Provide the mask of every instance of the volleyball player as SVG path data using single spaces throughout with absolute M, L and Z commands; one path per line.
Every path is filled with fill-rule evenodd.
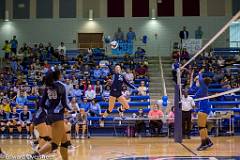
M 63 160 L 68 160 L 68 147 L 69 145 L 67 139 L 67 135 L 65 130 L 64 121 L 64 109 L 66 109 L 71 110 L 67 103 L 67 98 L 65 86 L 60 82 L 61 76 L 60 71 L 51 71 L 47 73 L 46 80 L 45 79 L 46 88 L 43 95 L 40 105 L 47 109 L 47 118 L 51 125 L 52 129 L 52 140 L 50 144 L 45 145 L 37 152 L 36 152 L 32 155 L 33 157 L 49 152 L 54 151 L 58 149 L 60 143 L 61 143 L 60 148 L 60 152 Z M 59 81 L 54 81 L 56 76 L 58 80 Z
M 213 145 L 212 141 L 209 139 L 208 135 L 208 131 L 206 126 L 207 124 L 207 119 L 208 115 L 210 112 L 210 107 L 208 101 L 208 99 L 204 100 L 202 100 L 197 103 L 198 107 L 199 107 L 198 118 L 198 123 L 199 131 L 201 139 L 201 145 L 196 149 L 199 151 L 205 150 Z M 198 77 L 198 81 L 196 78 L 196 83 L 199 88 L 198 89 L 194 97 L 196 100 L 196 98 L 200 98 L 207 97 L 208 95 L 208 85 L 210 84 L 211 80 L 211 79 L 207 77 L 205 77 L 204 79 L 202 74 L 204 70 L 202 69 L 199 73 Z
M 123 75 L 121 73 L 121 69 L 120 65 L 116 65 L 114 69 L 115 71 L 115 73 L 113 75 L 111 84 L 111 88 L 109 100 L 109 106 L 107 110 L 105 111 L 103 115 L 102 114 L 103 119 L 107 117 L 112 111 L 114 107 L 116 100 L 118 100 L 122 105 L 122 106 L 118 108 L 118 111 L 119 113 L 121 117 L 124 111 L 129 109 L 129 107 L 128 103 L 126 99 L 122 94 L 122 88 L 124 83 L 128 86 L 133 89 L 136 89 L 136 87 L 131 84 L 127 82 Z

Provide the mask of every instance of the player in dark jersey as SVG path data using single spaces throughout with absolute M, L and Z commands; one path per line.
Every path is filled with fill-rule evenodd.
M 26 127 L 26 129 L 28 133 L 27 138 L 30 138 L 30 140 L 33 136 L 33 128 L 32 119 L 32 115 L 30 111 L 28 110 L 28 106 L 24 106 L 23 111 L 20 112 L 19 117 L 21 128 L 21 132 L 22 130 L 22 128 Z
M 9 113 L 8 121 L 7 125 L 9 129 L 10 138 L 12 138 L 13 132 L 14 127 L 17 127 L 17 129 L 20 135 L 19 138 L 21 138 L 21 127 L 19 119 L 19 113 L 17 113 L 17 111 L 16 107 L 13 107 L 12 110 L 13 111 Z
M 38 133 L 38 136 L 36 141 L 31 142 L 34 149 L 38 144 L 38 150 L 48 142 L 52 141 L 51 140 L 50 126 L 48 126 L 46 122 L 47 118 L 47 114 L 46 110 L 39 105 L 39 103 L 37 103 L 37 107 L 36 112 L 33 117 L 33 123 L 35 128 Z M 39 98 L 39 102 L 41 99 L 42 98 Z
M 122 90 L 123 84 L 125 84 L 131 88 L 134 89 L 136 89 L 137 88 L 133 85 L 127 82 L 125 78 L 121 73 L 121 69 L 120 65 L 116 65 L 114 69 L 115 69 L 115 73 L 113 75 L 111 84 L 111 88 L 109 100 L 109 106 L 108 108 L 103 115 L 103 118 L 107 117 L 112 111 L 114 107 L 116 100 L 120 102 L 122 105 L 122 107 L 119 107 L 118 110 L 121 116 L 125 110 L 129 109 L 129 106 L 127 101 L 123 95 L 122 94 Z
M 67 98 L 65 86 L 60 82 L 60 81 L 55 81 L 56 76 L 58 80 L 62 79 L 61 78 L 61 76 L 60 71 L 49 71 L 46 76 L 45 81 L 46 87 L 41 101 L 40 104 L 43 108 L 47 110 L 47 118 L 52 128 L 52 139 L 51 144 L 44 145 L 39 151 L 34 153 L 33 156 L 38 156 L 38 155 L 47 153 L 58 149 L 60 143 L 61 143 L 60 148 L 60 152 L 63 160 L 68 160 L 68 149 L 69 143 L 67 140 L 67 136 L 64 127 L 64 110 L 66 109 L 71 110 L 67 103 Z
M 207 125 L 207 119 L 208 115 L 210 112 L 210 107 L 208 101 L 208 99 L 204 100 L 202 100 L 197 102 L 196 105 L 197 105 L 199 109 L 198 116 L 198 124 L 201 140 L 201 145 L 196 149 L 199 151 L 205 150 L 213 145 L 212 141 L 210 140 L 208 136 Z M 211 80 L 209 77 L 203 78 L 202 72 L 205 70 L 202 70 L 199 72 L 198 79 L 196 79 L 197 83 L 197 87 L 198 85 L 199 87 L 193 99 L 206 97 L 208 96 L 208 85 L 210 84 Z

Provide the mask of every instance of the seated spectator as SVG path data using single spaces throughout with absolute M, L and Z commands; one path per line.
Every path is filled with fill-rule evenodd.
M 178 69 L 180 65 L 177 59 L 175 59 L 173 64 L 172 65 L 172 72 L 173 80 L 176 84 L 177 82 L 177 69 Z
M 224 67 L 225 65 L 225 60 L 220 56 L 217 61 L 217 63 L 220 67 Z
M 72 110 L 76 111 L 74 110 L 79 111 L 79 106 L 77 102 L 76 97 L 74 97 L 71 99 L 71 103 L 70 101 L 69 105 L 72 109 Z
M 64 42 L 61 42 L 61 43 L 58 47 L 57 49 L 59 53 L 62 49 L 65 56 L 66 54 L 66 49 L 67 51 L 65 44 L 64 46 Z
M 7 116 L 3 109 L 0 109 L 0 119 L 1 131 L 0 129 L 1 133 L 1 138 L 4 138 L 4 132 L 6 128 L 7 124 Z
M 126 70 L 125 78 L 129 83 L 133 84 L 134 82 L 134 76 L 131 70 L 129 69 Z
M 148 118 L 150 119 L 149 125 L 151 130 L 151 133 L 159 134 L 161 131 L 163 124 L 162 120 L 160 119 L 163 118 L 164 114 L 163 114 L 162 110 L 159 109 L 159 105 L 158 104 L 154 104 L 151 110 L 148 114 Z
M 84 108 L 80 108 L 80 112 L 77 114 L 76 119 L 75 130 L 76 138 L 79 139 L 79 132 L 80 126 L 82 131 L 81 139 L 84 139 L 85 137 L 85 135 L 87 127 L 87 114 L 85 112 Z
M 19 117 L 21 129 L 20 127 L 20 135 L 22 131 L 22 128 L 26 127 L 27 133 L 27 135 L 28 133 L 27 138 L 30 138 L 31 140 L 33 133 L 33 128 L 32 119 L 32 115 L 30 111 L 29 111 L 27 106 L 24 106 L 23 109 L 23 111 L 21 111 Z
M 80 104 L 80 108 L 84 108 L 85 110 L 86 112 L 90 106 L 90 104 L 85 96 L 84 98 L 83 96 L 83 100 Z
M 135 131 L 135 137 L 139 136 L 143 130 L 144 132 L 146 128 L 146 125 L 144 120 L 143 120 L 137 120 L 135 125 L 135 129 L 136 133 Z M 141 107 L 138 111 L 137 115 L 136 113 L 136 118 L 145 118 L 146 117 L 143 112 L 143 110 Z
M 181 60 L 189 60 L 190 58 L 189 53 L 188 53 L 186 48 L 183 48 L 182 52 L 181 53 Z
M 77 78 L 75 77 L 77 76 L 72 76 L 72 85 L 74 86 L 79 84 L 79 82 Z
M 145 81 L 141 81 L 140 86 L 138 88 L 138 95 L 143 96 L 147 95 L 147 87 L 145 85 Z
M 96 93 L 97 96 L 98 94 L 98 96 L 102 94 L 103 90 L 102 85 L 101 85 L 99 80 L 97 81 L 96 82 L 96 86 L 95 84 L 94 89 Z
M 137 47 L 137 51 L 135 53 L 135 58 L 144 58 L 145 54 L 145 50 L 143 48 L 139 47 Z
M 91 101 L 96 98 L 96 94 L 95 90 L 93 90 L 91 85 L 88 85 L 88 88 L 85 92 L 85 96 L 87 99 L 87 100 Z
M 101 108 L 99 104 L 99 102 L 98 104 L 94 98 L 90 104 L 90 106 L 87 112 L 88 112 L 88 114 L 92 117 L 97 117 L 95 116 L 99 117 L 101 114 Z
M 101 73 L 102 73 L 100 68 L 98 67 L 100 66 L 96 66 L 96 67 L 93 72 L 93 77 L 97 79 L 99 79 L 103 76 L 102 75 Z
M 16 99 L 16 103 L 18 108 L 22 108 L 28 101 L 26 94 L 24 91 L 25 90 L 20 90 L 19 94 Z
M 47 48 L 46 46 L 47 55 L 48 53 L 47 57 L 49 58 L 54 55 L 54 49 L 49 41 Z
M 131 92 L 128 90 L 127 86 L 124 85 L 122 88 L 122 94 L 129 103 L 130 101 Z
M 169 112 L 167 121 L 169 130 L 169 137 L 173 137 L 174 129 L 174 125 L 175 111 L 175 106 L 172 106 L 171 111 Z
M 102 97 L 105 102 L 108 102 L 110 95 L 110 87 L 108 84 L 105 88 L 105 89 L 102 94 Z
M 106 77 L 109 76 L 110 72 L 109 68 L 107 67 L 109 66 L 103 66 L 101 69 L 101 73 L 102 77 Z
M 13 106 L 12 111 L 9 115 L 8 121 L 7 125 L 9 129 L 10 138 L 14 137 L 13 136 L 13 131 L 14 127 L 17 127 L 18 132 L 21 133 L 21 130 L 19 118 L 19 113 L 17 113 L 17 109 L 18 108 L 14 107 Z
M 4 110 L 4 112 L 8 115 L 11 111 L 11 109 L 9 101 L 7 98 L 3 98 L 2 103 L 0 106 L 0 109 Z
M 143 78 L 147 77 L 147 73 L 148 71 L 146 67 L 142 64 L 138 67 L 137 67 L 135 71 L 137 79 L 138 78 Z
M 90 69 L 89 65 L 84 65 L 83 69 L 82 70 L 83 73 L 85 78 L 89 78 L 90 74 Z
M 175 49 L 172 53 L 172 59 L 175 59 L 173 60 L 178 59 L 179 59 L 180 55 L 180 53 L 179 49 Z
M 71 94 L 73 97 L 77 97 L 76 98 L 79 103 L 82 95 L 83 95 L 82 90 L 81 90 L 79 85 L 77 85 L 79 84 L 75 85 L 74 89 L 72 90 Z
M 73 85 L 71 80 L 70 79 L 66 79 L 65 81 L 65 85 L 67 96 L 70 96 L 73 91 Z

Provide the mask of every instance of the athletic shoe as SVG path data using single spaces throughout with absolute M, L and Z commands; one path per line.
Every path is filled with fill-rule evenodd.
M 208 148 L 209 148 L 213 146 L 213 142 L 208 138 L 207 139 L 207 144 Z
M 79 135 L 76 135 L 76 139 L 79 139 Z
M 1 135 L 1 139 L 4 139 L 6 137 L 3 135 Z
M 13 139 L 13 136 L 11 134 L 9 138 L 12 139 Z
M 85 139 L 85 136 L 83 135 L 82 134 L 81 139 Z
M 1 150 L 0 155 L 0 159 L 5 159 L 6 157 L 5 152 L 4 154 Z
M 197 151 L 202 151 L 207 149 L 208 147 L 208 145 L 206 143 L 205 145 L 201 144 L 197 149 Z
M 18 138 L 21 139 L 22 139 L 22 135 L 20 134 Z
M 99 123 L 100 127 L 104 127 L 104 120 L 101 119 Z

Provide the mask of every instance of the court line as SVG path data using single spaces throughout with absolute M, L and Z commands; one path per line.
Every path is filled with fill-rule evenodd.
M 192 154 L 196 156 L 199 156 L 197 154 L 188 147 L 182 143 L 178 143 L 182 146 L 188 151 Z

